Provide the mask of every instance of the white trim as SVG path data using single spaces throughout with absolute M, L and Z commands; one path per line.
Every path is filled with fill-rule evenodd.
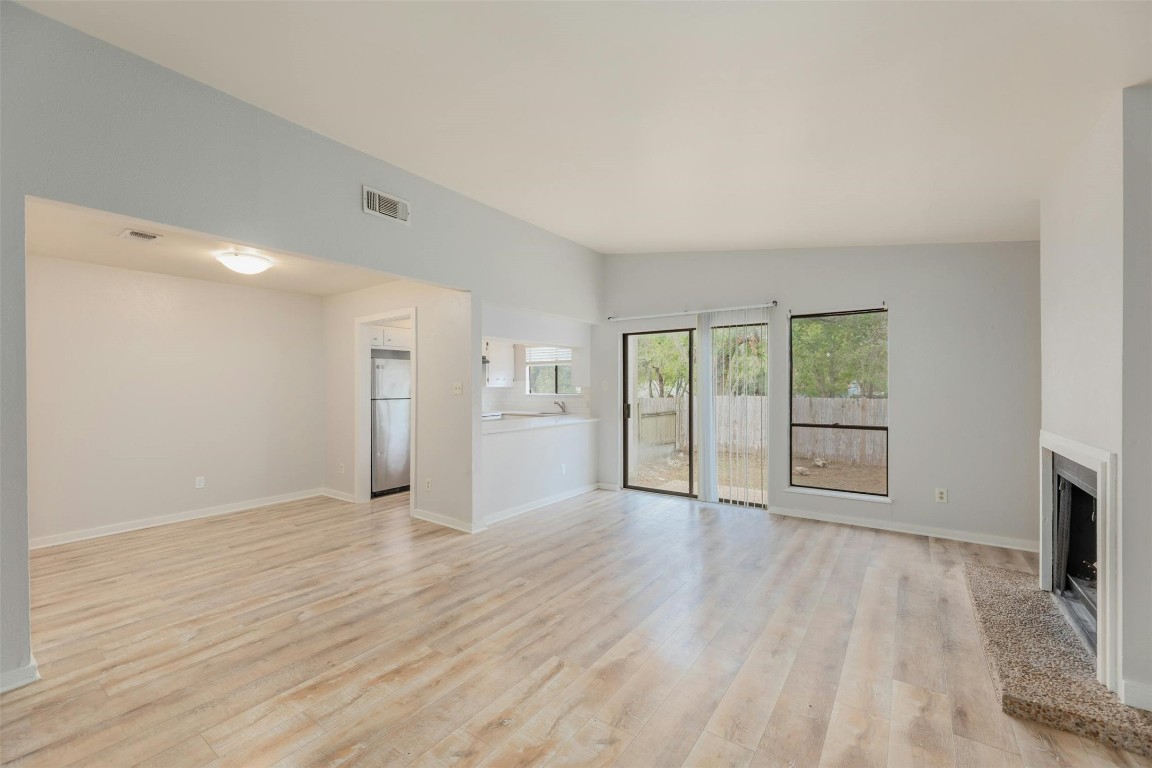
M 595 485 L 596 489 L 611 491 L 621 491 L 621 486 L 617 483 L 610 483 L 600 482 Z
M 418 509 L 413 509 L 411 513 L 411 517 L 428 522 L 450 528 L 467 533 L 477 533 L 485 530 L 485 526 L 470 526 L 469 524 L 459 520 L 439 513 Z
M 484 521 L 486 526 L 513 518 L 536 510 L 542 507 L 579 496 L 597 489 L 597 484 L 591 484 L 557 494 L 486 515 Z
M 1122 611 L 1120 574 L 1118 460 L 1117 454 L 1041 429 L 1039 440 L 1040 466 L 1040 588 L 1051 591 L 1051 543 L 1053 534 L 1052 507 L 1052 455 L 1056 453 L 1097 472 L 1097 559 L 1103 566 L 1098 573 L 1099 600 L 1097 622 L 1097 680 L 1122 697 L 1122 674 L 1121 641 Z
M 862 501 L 875 503 L 892 504 L 890 496 L 882 496 L 824 489 L 808 488 L 801 486 L 789 486 L 783 490 L 788 493 L 846 499 L 856 501 Z
M 981 534 L 914 524 L 900 523 L 891 521 L 823 513 L 773 506 L 769 506 L 769 513 L 848 525 L 909 534 L 929 536 L 964 542 L 974 543 L 1032 552 L 1038 551 L 1038 543 L 1031 540 Z
M 355 503 L 355 498 L 353 494 L 329 488 L 322 488 L 318 490 L 320 494 L 337 500 Z
M 29 549 L 36 549 L 58 545 L 195 519 L 211 517 L 243 511 L 274 504 L 327 495 L 321 488 L 307 490 L 243 501 L 172 514 L 140 519 L 91 528 L 34 538 L 29 541 Z
M 1119 697 L 1122 702 L 1129 706 L 1152 711 L 1152 685 L 1138 681 L 1122 680 Z
M 41 679 L 38 670 L 38 664 L 33 656 L 28 665 L 12 670 L 6 672 L 0 673 L 0 693 L 9 691 L 32 683 Z

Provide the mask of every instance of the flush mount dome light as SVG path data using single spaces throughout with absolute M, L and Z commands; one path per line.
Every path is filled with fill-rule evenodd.
M 240 274 L 251 275 L 262 273 L 273 266 L 273 262 L 266 257 L 253 253 L 246 253 L 230 251 L 218 254 L 215 258 L 227 268 Z

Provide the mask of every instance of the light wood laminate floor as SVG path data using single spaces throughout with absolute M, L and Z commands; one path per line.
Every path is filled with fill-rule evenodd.
M 966 559 L 1034 571 L 1035 559 L 1020 552 L 796 519 L 642 493 L 593 492 L 471 536 L 408 518 L 406 495 L 359 505 L 318 498 L 35 551 L 32 556 L 33 644 L 44 680 L 0 696 L 0 755 L 7 765 L 68 766 L 554 766 L 683 766 L 1018 766 L 1149 766 L 1149 761 L 1000 714 L 991 686 L 959 567 Z

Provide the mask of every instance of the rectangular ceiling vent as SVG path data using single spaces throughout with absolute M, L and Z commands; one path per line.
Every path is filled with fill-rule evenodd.
M 362 204 L 364 212 L 405 222 L 409 221 L 410 208 L 408 202 L 367 186 L 362 186 Z
M 143 242 L 150 242 L 161 238 L 162 235 L 145 231 L 133 229 L 125 229 L 117 236 L 123 239 L 132 240 Z

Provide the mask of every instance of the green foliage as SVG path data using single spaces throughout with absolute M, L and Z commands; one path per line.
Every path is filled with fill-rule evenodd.
M 713 330 L 713 368 L 717 391 L 760 396 L 766 394 L 767 380 L 767 327 L 764 323 L 717 328 Z M 675 397 L 687 394 L 689 380 L 688 359 L 688 333 L 675 333 L 638 335 L 636 339 L 637 372 L 636 391 L 640 397 Z
M 872 397 L 886 397 L 888 386 L 888 320 L 886 311 L 826 317 L 793 318 L 791 322 L 793 378 L 793 395 L 824 398 L 853 396 Z
M 689 384 L 688 355 L 689 335 L 685 333 L 660 333 L 636 336 L 637 373 L 636 390 L 638 395 L 650 397 L 674 397 L 687 394 Z
M 766 395 L 767 383 L 767 324 L 751 324 L 714 328 L 713 333 L 713 365 L 715 390 L 718 395 L 728 393 L 742 395 L 761 396 Z
M 529 383 L 528 392 L 536 394 L 547 393 L 554 393 L 557 391 L 556 380 L 556 365 L 530 365 L 528 368 L 528 377 Z

